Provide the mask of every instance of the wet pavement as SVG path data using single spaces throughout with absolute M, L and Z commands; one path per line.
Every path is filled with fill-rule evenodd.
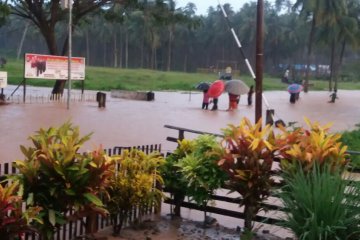
M 147 144 L 162 144 L 163 150 L 173 150 L 177 144 L 165 141 L 167 136 L 177 137 L 177 131 L 165 128 L 165 124 L 214 133 L 221 133 L 221 129 L 226 127 L 229 123 L 238 124 L 243 117 L 247 117 L 254 122 L 255 116 L 255 106 L 247 106 L 246 96 L 241 97 L 238 111 L 227 112 L 228 102 L 228 96 L 224 93 L 219 99 L 219 111 L 201 110 L 202 94 L 197 92 L 188 93 L 180 92 L 155 92 L 155 101 L 152 102 L 110 98 L 108 93 L 106 108 L 98 108 L 96 101 L 72 102 L 68 111 L 66 102 L 38 103 L 14 103 L 0 106 L 0 162 L 7 162 L 23 158 L 19 149 L 20 144 L 30 146 L 29 136 L 40 128 L 47 128 L 51 126 L 57 126 L 69 120 L 75 125 L 80 126 L 81 135 L 93 132 L 91 139 L 82 150 L 89 150 L 101 144 L 105 147 L 142 145 Z M 301 93 L 300 100 L 295 104 L 289 104 L 289 94 L 285 91 L 270 91 L 263 93 L 271 108 L 275 110 L 275 117 L 287 123 L 297 121 L 299 126 L 304 124 L 303 117 L 307 117 L 312 121 L 318 121 L 323 124 L 333 122 L 332 131 L 354 130 L 356 124 L 360 122 L 360 110 L 357 105 L 360 101 L 360 91 L 350 91 L 340 90 L 338 94 L 339 98 L 335 103 L 329 103 L 329 92 L 317 92 Z M 28 93 L 50 92 L 50 89 L 29 88 Z M 196 135 L 185 134 L 185 137 L 191 138 Z M 85 93 L 96 95 L 89 91 Z M 263 112 L 267 108 L 263 106 Z

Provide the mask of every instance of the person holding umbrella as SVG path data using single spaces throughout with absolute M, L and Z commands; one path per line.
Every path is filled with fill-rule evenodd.
M 225 85 L 223 81 L 221 80 L 217 80 L 211 84 L 209 88 L 208 93 L 209 97 L 213 98 L 213 106 L 211 110 L 214 111 L 218 109 L 218 98 L 222 93 L 224 91 Z
M 254 92 L 254 87 L 255 86 L 251 85 L 248 93 L 248 97 L 247 101 L 248 99 L 248 104 L 249 106 L 252 105 L 252 96 Z
M 241 94 L 246 94 L 249 92 L 249 88 L 243 81 L 233 79 L 235 80 L 230 80 L 226 82 L 225 89 L 226 93 L 227 91 L 229 95 L 229 106 L 228 111 L 231 111 L 237 109 Z
M 300 92 L 301 92 L 303 88 L 302 85 L 294 83 L 292 84 L 290 84 L 287 89 L 290 94 L 290 103 L 294 104 L 299 98 Z
M 210 84 L 206 82 L 203 82 L 199 83 L 196 87 L 196 89 L 201 90 L 203 91 L 203 95 L 202 108 L 203 109 L 207 110 L 208 108 L 210 96 L 209 96 L 208 92 L 210 85 Z
M 238 103 L 240 99 L 240 95 L 236 95 L 234 94 L 228 93 L 229 97 L 229 109 L 228 107 L 227 111 L 232 111 L 237 109 L 238 107 Z
M 208 94 L 208 90 L 203 90 L 203 98 L 202 109 L 208 110 L 209 100 L 210 98 Z

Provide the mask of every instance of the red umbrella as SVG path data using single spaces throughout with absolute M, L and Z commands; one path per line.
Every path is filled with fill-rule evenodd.
M 211 84 L 209 89 L 208 92 L 209 97 L 213 98 L 217 98 L 221 95 L 224 90 L 225 86 L 224 82 L 221 80 L 217 80 Z

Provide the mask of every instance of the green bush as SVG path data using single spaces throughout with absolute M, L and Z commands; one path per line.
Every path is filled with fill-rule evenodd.
M 30 225 L 31 223 L 36 221 L 37 223 L 42 224 L 42 220 L 40 219 L 38 215 L 41 209 L 42 208 L 36 207 L 30 207 L 25 210 L 22 207 L 23 200 L 21 194 L 21 187 L 19 182 L 13 182 L 8 179 L 1 182 L 0 187 L 0 235 L 2 240 L 22 239 L 21 237 L 24 233 L 29 232 L 34 232 Z
M 360 204 L 358 200 L 360 197 L 360 185 L 356 181 L 347 186 L 348 181 L 342 179 L 341 172 L 322 166 L 321 169 L 317 163 L 309 172 L 304 172 L 303 168 L 298 164 L 296 173 L 287 174 L 283 174 L 284 182 L 284 186 L 279 194 L 285 207 L 286 217 L 282 225 L 292 230 L 298 240 L 334 240 L 332 239 L 345 240 L 360 239 L 360 226 L 359 224 Z
M 352 151 L 356 151 L 360 152 L 360 130 L 358 127 L 358 129 L 351 131 L 345 131 L 342 135 L 341 140 L 344 144 L 348 146 L 348 149 Z M 360 155 L 354 155 L 350 154 L 350 166 L 355 168 L 360 169 Z
M 184 153 L 182 158 L 178 158 L 178 163 L 174 164 L 177 169 L 177 175 L 180 179 L 181 186 L 185 185 L 181 191 L 192 199 L 200 206 L 206 208 L 211 196 L 215 191 L 217 189 L 222 187 L 227 178 L 226 173 L 219 168 L 217 164 L 220 158 L 219 152 L 221 148 L 215 137 L 208 135 L 202 135 L 191 141 L 183 140 L 185 141 L 180 142 L 180 148 L 182 153 Z M 204 222 L 206 225 L 206 211 L 204 211 Z
M 157 152 L 155 152 L 148 154 L 136 149 L 131 149 L 130 151 L 126 150 L 119 157 L 117 161 L 120 166 L 119 170 L 115 174 L 110 177 L 110 184 L 107 190 L 109 198 L 106 204 L 111 216 L 113 227 L 113 234 L 117 236 L 120 232 L 124 222 L 131 215 L 134 208 L 138 208 L 138 221 L 141 222 L 141 217 L 145 214 L 144 209 L 158 206 L 163 196 L 161 191 L 154 187 L 156 183 L 162 184 L 163 182 L 158 170 L 164 162 L 163 157 Z M 120 218 L 118 222 L 118 214 Z
M 179 142 L 179 146 L 174 152 L 167 156 L 165 162 L 161 168 L 160 172 L 164 180 L 164 184 L 166 188 L 173 196 L 175 204 L 174 211 L 174 215 L 180 217 L 180 211 L 181 205 L 186 195 L 187 183 L 180 171 L 180 167 L 177 165 L 181 159 L 185 157 L 185 156 L 193 151 L 194 147 L 193 142 L 185 139 Z
M 206 205 L 210 198 L 210 195 L 214 193 L 215 190 L 222 187 L 226 179 L 226 173 L 218 167 L 217 163 L 220 159 L 220 156 L 215 151 L 220 148 L 220 144 L 216 140 L 215 136 L 206 135 L 202 135 L 194 140 L 193 139 L 194 147 L 193 151 L 180 160 L 177 166 L 179 166 L 184 178 L 187 183 L 187 195 L 196 202 L 200 206 Z
M 18 177 L 23 188 L 24 198 L 29 206 L 38 206 L 42 208 L 39 214 L 44 224 L 37 224 L 36 226 L 42 234 L 42 239 L 52 239 L 57 227 L 67 222 L 71 217 L 76 218 L 80 218 L 96 212 L 104 214 L 108 213 L 103 207 L 102 201 L 98 198 L 98 194 L 104 191 L 108 183 L 109 176 L 113 175 L 113 161 L 111 157 L 107 156 L 101 148 L 87 153 L 79 153 L 79 150 L 83 143 L 89 139 L 90 134 L 80 138 L 80 132 L 78 127 L 73 127 L 70 123 L 66 123 L 58 128 L 41 129 L 34 135 L 29 138 L 34 146 L 27 147 L 21 146 L 21 150 L 25 157 L 25 161 L 16 161 L 16 166 L 20 173 Z M 73 215 L 69 216 L 66 212 L 73 211 Z

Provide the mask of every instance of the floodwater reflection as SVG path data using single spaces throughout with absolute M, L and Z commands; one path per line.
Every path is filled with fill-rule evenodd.
M 101 144 L 107 148 L 118 146 L 129 146 L 161 143 L 163 150 L 172 150 L 176 147 L 175 143 L 166 142 L 166 136 L 177 137 L 177 131 L 164 128 L 164 124 L 216 133 L 221 133 L 221 128 L 225 128 L 229 123 L 238 124 L 242 118 L 246 116 L 253 121 L 255 106 L 247 106 L 246 96 L 241 96 L 239 110 L 232 112 L 226 112 L 228 105 L 228 96 L 224 93 L 219 99 L 219 111 L 213 111 L 201 110 L 202 98 L 202 93 L 162 92 L 155 92 L 155 101 L 150 102 L 110 98 L 108 93 L 106 108 L 98 108 L 96 101 L 72 102 L 69 111 L 66 107 L 66 102 L 58 103 L 16 103 L 0 106 L 0 162 L 8 162 L 23 158 L 19 148 L 20 145 L 31 145 L 27 137 L 41 128 L 47 128 L 51 126 L 58 126 L 67 121 L 71 121 L 74 125 L 78 125 L 82 135 L 93 132 L 91 139 L 85 145 L 83 150 L 89 150 Z M 360 99 L 360 91 L 346 91 L 340 90 L 338 94 L 339 98 L 335 103 L 328 103 L 329 97 L 328 92 L 310 92 L 306 94 L 302 93 L 299 101 L 295 104 L 289 104 L 289 94 L 285 91 L 269 91 L 264 94 L 272 109 L 275 109 L 275 117 L 280 118 L 285 122 L 297 121 L 299 126 L 304 124 L 303 117 L 307 117 L 312 121 L 318 121 L 323 124 L 333 122 L 332 131 L 340 131 L 353 129 L 360 119 L 360 111 L 356 104 Z M 39 88 L 29 88 L 38 93 L 51 90 Z M 264 113 L 267 107 L 263 106 Z M 185 137 L 194 137 L 189 134 Z

